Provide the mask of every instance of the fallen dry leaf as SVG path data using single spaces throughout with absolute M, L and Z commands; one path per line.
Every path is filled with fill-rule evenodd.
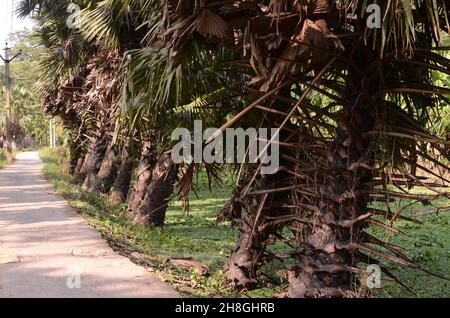
M 207 272 L 207 266 L 202 263 L 202 262 L 191 259 L 171 259 L 170 262 L 172 265 L 177 267 L 189 270 L 196 269 L 198 274 L 203 275 Z

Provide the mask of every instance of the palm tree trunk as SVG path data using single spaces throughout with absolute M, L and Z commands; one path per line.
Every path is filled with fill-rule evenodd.
M 132 176 L 133 169 L 135 162 L 130 147 L 125 147 L 120 160 L 121 164 L 118 172 L 117 177 L 114 182 L 109 200 L 113 204 L 120 204 L 126 202 L 126 201 L 130 187 Z
M 134 223 L 155 226 L 163 226 L 165 222 L 165 218 L 170 199 L 173 193 L 175 180 L 177 173 L 177 165 L 173 162 L 169 153 L 163 154 L 153 170 L 152 175 L 152 179 L 147 189 L 145 197 L 134 218 Z
M 80 159 L 78 155 L 76 154 L 74 154 L 71 150 L 70 154 L 69 167 L 69 171 L 68 171 L 70 175 L 74 175 L 78 165 L 79 159 Z
M 96 179 L 102 165 L 103 160 L 105 155 L 107 142 L 106 143 L 106 138 L 102 137 L 98 137 L 92 155 L 92 159 L 90 163 L 86 168 L 86 177 L 82 186 L 84 189 L 93 190 L 95 185 Z
M 117 145 L 110 144 L 107 149 L 100 169 L 95 181 L 94 191 L 101 193 L 106 194 L 110 191 L 113 185 L 117 175 L 120 162 L 120 157 L 118 153 Z
M 306 243 L 302 248 L 299 258 L 298 265 L 290 275 L 290 285 L 289 296 L 294 298 L 313 297 L 345 297 L 357 281 L 353 270 L 358 263 L 356 255 L 359 243 L 364 243 L 364 237 L 363 230 L 366 225 L 364 215 L 368 214 L 369 194 L 372 190 L 373 184 L 374 149 L 370 149 L 373 137 L 363 137 L 364 133 L 374 130 L 376 126 L 377 110 L 382 105 L 371 97 L 379 88 L 379 81 L 377 76 L 367 71 L 368 75 L 364 75 L 359 72 L 351 72 L 348 90 L 348 99 L 354 106 L 350 109 L 346 109 L 339 120 L 334 143 L 327 155 L 329 165 L 326 173 L 321 191 L 323 197 L 321 206 L 313 213 L 311 226 L 306 235 Z M 362 70 L 372 62 L 365 59 L 371 55 L 364 50 L 363 58 L 359 63 Z
M 226 278 L 233 286 L 236 290 L 252 289 L 257 285 L 257 272 L 261 264 L 261 260 L 260 256 L 265 249 L 265 243 L 268 237 L 267 231 L 259 231 L 258 228 L 264 218 L 259 217 L 264 214 L 268 214 L 270 208 L 266 202 L 262 203 L 263 207 L 260 212 L 260 216 L 257 216 L 260 205 L 259 197 L 256 197 L 251 200 L 244 200 L 244 206 L 238 205 L 239 212 L 232 212 L 231 214 L 239 215 L 239 224 L 240 234 L 234 250 L 224 267 L 224 273 Z M 263 178 L 258 180 L 255 189 L 260 190 L 264 189 L 266 181 Z M 244 214 L 241 213 L 244 209 Z
M 77 142 L 74 142 L 72 138 L 71 137 L 68 141 L 69 157 L 70 158 L 69 165 L 69 173 L 70 175 L 74 175 L 78 174 L 81 168 L 82 161 L 80 164 L 80 159 L 83 159 L 83 152 L 81 147 L 79 147 Z
M 93 163 L 94 154 L 96 145 L 98 141 L 98 137 L 92 137 L 89 142 L 89 143 L 86 155 L 84 157 L 83 163 L 79 172 L 77 175 L 77 181 L 81 183 L 85 180 L 89 170 Z
M 129 201 L 128 202 L 128 215 L 132 218 L 134 217 L 142 203 L 145 197 L 148 185 L 150 184 L 152 178 L 152 174 L 156 161 L 155 157 L 156 157 L 153 145 L 150 141 L 144 142 L 141 154 L 141 160 L 139 164 L 136 181 L 134 185 L 134 189 Z
M 73 176 L 74 175 L 76 179 L 80 179 L 80 173 L 83 166 L 85 160 L 85 156 L 80 156 L 82 157 L 78 158 L 76 166 L 73 172 Z
M 246 195 L 242 199 L 242 207 L 245 213 L 240 215 L 240 229 L 241 233 L 236 245 L 235 249 L 224 268 L 224 273 L 227 278 L 237 290 L 247 289 L 251 289 L 255 287 L 257 282 L 257 273 L 263 261 L 263 256 L 267 246 L 267 241 L 271 235 L 279 231 L 281 226 L 266 226 L 266 222 L 271 218 L 278 217 L 283 215 L 289 213 L 288 209 L 283 208 L 282 204 L 287 202 L 287 194 L 283 192 L 278 193 L 268 194 L 253 196 Z M 289 179 L 285 171 L 280 171 L 272 175 L 259 175 L 256 180 L 251 192 L 262 192 L 276 188 L 282 188 L 286 186 L 285 182 Z M 274 109 L 285 111 L 289 106 L 287 102 L 277 101 L 273 106 Z M 279 135 L 280 139 L 287 142 L 291 141 L 291 133 L 286 130 L 282 130 Z M 292 163 L 280 158 L 280 166 L 289 167 Z M 266 122 L 267 127 L 276 127 L 275 121 L 277 116 L 273 117 L 274 122 Z M 290 96 L 290 90 L 281 90 L 280 96 Z M 291 155 L 291 150 L 284 148 L 285 154 Z M 254 173 L 250 172 L 250 179 L 252 179 Z
M 370 140 L 366 140 L 364 148 L 359 150 L 353 146 L 347 147 L 343 144 L 350 137 L 341 126 L 338 130 L 338 135 L 343 136 L 336 143 L 336 147 L 330 154 L 330 168 L 334 173 L 322 190 L 324 196 L 322 208 L 312 216 L 313 227 L 307 237 L 307 244 L 303 246 L 304 250 L 300 259 L 299 265 L 290 280 L 291 287 L 289 293 L 291 297 L 316 297 L 320 295 L 330 297 L 337 297 L 345 295 L 345 291 L 351 290 L 355 278 L 350 269 L 356 265 L 353 246 L 361 242 L 361 233 L 364 227 L 364 222 L 348 225 L 341 222 L 348 221 L 352 222 L 368 212 L 368 201 L 373 177 L 371 171 L 361 167 L 351 172 L 351 166 L 356 163 L 363 162 L 371 166 L 371 158 L 367 156 Z M 354 110 L 349 122 L 353 122 L 352 128 L 362 133 L 372 129 L 374 120 L 364 109 L 359 108 Z M 359 125 L 354 122 L 356 116 L 367 119 Z M 349 157 L 342 156 L 348 152 Z
M 224 274 L 228 280 L 236 290 L 252 289 L 256 287 L 258 271 L 263 263 L 263 256 L 267 246 L 267 242 L 271 235 L 278 232 L 281 227 L 277 225 L 266 225 L 269 219 L 278 217 L 287 213 L 286 209 L 281 207 L 281 203 L 286 201 L 286 193 L 279 193 L 275 194 L 266 194 L 254 196 L 244 196 L 242 209 L 246 212 L 241 214 L 239 221 L 240 234 L 235 249 L 224 267 Z M 266 175 L 260 176 L 256 182 L 252 192 L 263 192 L 278 187 L 282 187 L 280 180 L 282 183 L 286 176 L 284 172 L 280 172 L 274 175 Z

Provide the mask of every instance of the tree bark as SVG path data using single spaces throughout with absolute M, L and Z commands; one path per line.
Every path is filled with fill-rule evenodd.
M 234 251 L 224 267 L 224 274 L 236 290 L 251 289 L 257 286 L 257 273 L 262 264 L 267 245 L 267 241 L 271 235 L 276 233 L 280 230 L 281 226 L 265 226 L 266 222 L 271 218 L 278 217 L 290 212 L 281 206 L 288 201 L 288 192 L 280 192 L 271 194 L 254 196 L 246 195 L 238 199 L 236 205 L 241 212 L 232 212 L 231 215 L 236 214 L 240 215 L 239 223 L 241 233 Z M 258 175 L 250 192 L 256 192 L 285 187 L 292 184 L 285 184 L 289 180 L 285 171 L 280 171 L 272 175 Z M 278 101 L 272 105 L 274 109 L 283 110 L 287 110 L 290 105 L 282 101 Z M 291 133 L 286 130 L 282 130 L 279 135 L 280 140 L 288 142 L 291 137 Z M 274 121 L 265 123 L 265 127 L 277 127 L 275 122 L 277 115 L 270 119 Z M 280 165 L 287 167 L 293 164 L 280 157 Z M 290 96 L 290 90 L 283 90 L 279 93 L 283 96 Z M 285 149 L 284 154 L 291 155 L 291 150 Z M 255 172 L 250 171 L 249 175 L 251 180 Z
M 120 204 L 126 202 L 126 201 L 130 187 L 132 176 L 133 169 L 135 161 L 131 153 L 131 149 L 128 147 L 126 147 L 123 152 L 121 158 L 121 164 L 111 192 L 110 199 L 109 199 L 112 204 Z
M 69 171 L 68 171 L 70 175 L 74 175 L 76 171 L 79 161 L 79 155 L 75 154 L 71 151 L 70 152 L 69 157 L 70 155 L 69 166 Z
M 96 178 L 94 187 L 94 191 L 105 194 L 109 193 L 112 187 L 117 176 L 120 163 L 120 157 L 118 153 L 117 145 L 110 143 L 107 149 L 100 169 Z
M 260 197 L 255 197 L 252 201 L 244 200 L 243 206 L 237 202 L 233 209 L 239 209 L 231 214 L 239 215 L 239 224 L 240 234 L 234 251 L 224 266 L 224 274 L 227 279 L 233 286 L 236 290 L 251 289 L 257 286 L 257 272 L 260 266 L 260 256 L 266 247 L 265 245 L 268 235 L 267 231 L 255 231 L 260 225 L 262 220 L 257 220 L 258 209 L 261 204 L 258 199 Z M 264 188 L 264 179 L 258 179 L 255 189 L 260 190 Z M 269 208 L 264 201 L 262 213 L 267 214 Z
M 240 234 L 235 249 L 224 267 L 224 275 L 236 290 L 249 290 L 256 287 L 258 271 L 263 262 L 263 256 L 267 246 L 267 242 L 270 236 L 280 230 L 280 226 L 264 226 L 268 219 L 286 214 L 286 209 L 280 207 L 280 203 L 286 201 L 285 193 L 261 195 L 251 197 L 247 196 L 241 200 L 243 212 L 238 220 L 240 227 Z M 284 172 L 280 172 L 274 175 L 266 175 L 260 176 L 256 182 L 252 192 L 268 190 L 281 185 L 276 183 L 286 178 Z
M 84 156 L 80 156 L 82 157 L 78 158 L 76 166 L 74 170 L 73 174 L 77 180 L 78 179 L 80 178 L 80 173 L 85 160 L 85 158 Z
M 289 296 L 294 298 L 313 297 L 345 297 L 357 281 L 352 269 L 357 263 L 355 255 L 358 243 L 363 243 L 363 230 L 366 225 L 364 221 L 356 221 L 368 212 L 369 195 L 373 186 L 373 174 L 369 167 L 373 166 L 373 149 L 370 149 L 372 137 L 362 138 L 365 132 L 375 129 L 377 108 L 381 105 L 380 101 L 373 100 L 371 96 L 379 87 L 376 77 L 366 70 L 366 76 L 356 72 L 350 72 L 352 92 L 348 87 L 349 93 L 348 100 L 353 101 L 353 107 L 344 111 L 341 118 L 338 122 L 335 141 L 327 156 L 329 165 L 328 173 L 324 177 L 324 185 L 321 189 L 323 198 L 318 210 L 313 213 L 311 227 L 306 234 L 306 242 L 302 247 L 298 265 L 290 275 L 290 283 Z M 362 60 L 359 64 L 362 69 L 371 64 L 369 60 Z M 360 165 L 354 169 L 356 163 L 364 163 L 364 167 Z M 371 56 L 365 51 L 364 57 Z
M 107 142 L 105 137 L 101 136 L 96 139 L 97 140 L 92 154 L 92 158 L 90 164 L 86 168 L 86 177 L 82 186 L 85 189 L 90 190 L 94 190 L 95 183 L 103 161 L 105 155 Z
M 84 157 L 83 163 L 76 178 L 79 183 L 81 183 L 85 180 L 89 170 L 93 163 L 93 158 L 95 150 L 96 145 L 98 141 L 98 137 L 92 137 L 89 142 L 89 143 L 86 155 Z
M 70 138 L 69 137 L 68 145 L 70 162 L 69 160 L 69 173 L 70 175 L 74 175 L 76 176 L 80 171 L 81 167 L 83 163 L 83 159 L 84 152 L 82 148 L 83 147 L 79 147 L 78 143 L 72 140 L 74 139 Z
M 166 213 L 174 189 L 174 185 L 177 173 L 177 165 L 172 161 L 170 153 L 164 153 L 161 157 L 153 170 L 151 182 L 147 188 L 145 197 L 134 218 L 134 222 L 138 224 L 160 227 L 164 226 Z
M 131 219 L 136 214 L 144 199 L 146 194 L 147 188 L 151 181 L 153 169 L 156 163 L 156 156 L 153 144 L 149 141 L 145 141 L 143 146 L 141 154 L 141 158 L 138 169 L 136 182 L 135 183 L 133 192 L 128 202 L 128 210 L 127 214 Z

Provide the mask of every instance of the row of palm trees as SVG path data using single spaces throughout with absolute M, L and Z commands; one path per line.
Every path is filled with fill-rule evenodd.
M 338 297 L 351 295 L 360 284 L 364 270 L 361 263 L 378 264 L 381 258 L 406 266 L 421 267 L 407 257 L 402 249 L 369 234 L 366 228 L 373 226 L 398 233 L 391 223 L 398 219 L 413 221 L 391 210 L 390 201 L 399 197 L 424 202 L 450 195 L 422 176 L 421 172 L 431 173 L 443 183 L 449 182 L 423 165 L 428 161 L 445 168 L 450 158 L 448 142 L 430 132 L 430 116 L 446 105 L 450 88 L 433 85 L 432 74 L 450 75 L 450 61 L 440 53 L 450 48 L 440 46 L 442 35 L 448 31 L 449 1 L 421 0 L 398 0 L 379 3 L 381 28 L 369 28 L 366 21 L 371 12 L 366 7 L 377 1 L 291 0 L 100 0 L 80 0 L 79 29 L 68 28 L 67 8 L 72 1 L 22 0 L 19 9 L 21 15 L 34 15 L 45 54 L 41 60 L 43 76 L 38 86 L 46 113 L 60 116 L 69 135 L 71 170 L 86 189 L 107 194 L 114 203 L 128 202 L 127 215 L 137 223 L 162 227 L 169 200 L 175 192 L 186 201 L 200 166 L 194 163 L 176 164 L 171 160 L 171 132 L 178 127 L 193 129 L 194 119 L 202 119 L 205 127 L 221 127 L 220 132 L 232 127 L 279 128 L 280 168 L 274 175 L 261 174 L 262 164 L 236 164 L 237 184 L 232 196 L 218 218 L 231 220 L 241 231 L 236 247 L 225 267 L 225 275 L 236 289 L 249 289 L 257 286 L 261 264 L 280 259 L 289 265 L 289 297 Z M 210 178 L 220 178 L 221 165 L 203 164 Z M 415 185 L 429 188 L 433 194 L 410 194 L 408 190 Z M 281 254 L 270 248 L 271 244 L 285 244 L 289 251 Z M 370 204 L 375 201 L 385 202 L 385 209 L 376 209 Z M 133 170 L 138 176 L 132 185 Z

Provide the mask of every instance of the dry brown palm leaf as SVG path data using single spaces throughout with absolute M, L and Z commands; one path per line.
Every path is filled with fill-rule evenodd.
M 311 12 L 311 14 L 327 14 L 333 11 L 333 7 L 330 0 L 309 0 L 307 5 L 308 7 L 308 12 Z
M 61 50 L 62 55 L 65 60 L 68 61 L 72 60 L 73 56 L 74 56 L 73 43 L 74 39 L 73 36 L 70 36 L 63 44 Z
M 195 270 L 198 275 L 203 275 L 207 273 L 208 269 L 206 265 L 199 261 L 195 260 L 191 258 L 173 258 L 169 260 L 171 261 L 170 262 L 173 266 L 185 269 L 190 271 Z
M 307 19 L 298 25 L 296 31 L 292 37 L 289 44 L 281 56 L 281 59 L 275 64 L 267 81 L 261 87 L 261 91 L 267 91 L 271 85 L 279 83 L 289 75 L 295 76 L 304 71 L 304 67 L 300 66 L 297 62 L 308 62 L 311 58 L 312 66 L 319 67 L 328 61 L 330 57 L 328 51 L 345 50 L 339 39 L 331 33 L 327 26 L 326 21 L 321 19 L 314 21 Z M 287 61 L 297 61 L 294 63 Z
M 230 25 L 226 22 L 218 15 L 209 9 L 205 8 L 199 14 L 197 20 L 197 24 L 196 31 L 203 36 L 207 38 L 211 38 L 214 37 L 220 40 L 226 40 L 228 37 L 228 32 L 230 29 Z

